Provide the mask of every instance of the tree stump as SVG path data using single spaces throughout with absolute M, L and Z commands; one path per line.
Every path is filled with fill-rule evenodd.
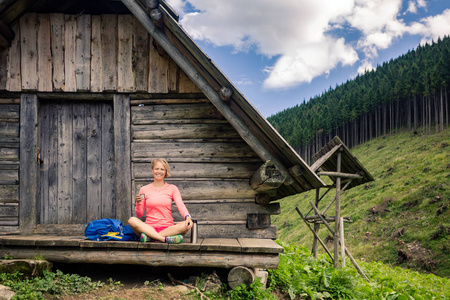
M 234 289 L 241 284 L 249 285 L 249 284 L 253 283 L 255 279 L 255 275 L 253 271 L 247 267 L 239 266 L 235 267 L 229 272 L 228 277 L 228 283 L 230 287 L 230 288 Z

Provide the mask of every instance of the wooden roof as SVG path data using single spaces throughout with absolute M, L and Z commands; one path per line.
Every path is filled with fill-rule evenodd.
M 286 183 L 277 189 L 279 196 L 286 196 L 325 186 L 323 182 L 304 161 L 298 154 L 256 109 L 188 35 L 178 23 L 178 16 L 164 0 L 154 1 L 162 14 L 164 23 L 163 27 L 156 27 L 151 20 L 149 12 L 150 8 L 135 0 L 99 0 L 95 1 L 85 0 L 69 1 L 47 0 L 0 0 L 0 18 L 3 22 L 0 26 L 0 48 L 3 42 L 9 39 L 8 32 L 9 26 L 15 22 L 26 12 L 35 12 L 50 13 L 54 12 L 70 14 L 105 14 L 112 13 L 119 14 L 131 12 L 144 26 L 152 36 L 168 54 L 203 92 L 257 154 L 264 161 L 270 160 L 287 178 Z M 225 100 L 221 100 L 220 93 L 224 88 L 231 92 L 231 97 Z M 144 1 L 148 3 L 153 1 Z
M 375 180 L 373 177 L 359 161 L 350 151 L 346 145 L 336 136 L 326 145 L 313 156 L 314 164 L 310 167 L 314 171 L 318 171 L 319 175 L 320 171 L 329 172 L 337 172 L 337 155 L 338 151 L 341 152 L 341 157 L 342 161 L 341 166 L 341 173 L 356 175 L 360 177 L 351 178 L 352 181 L 347 189 Z M 334 181 L 336 180 L 336 176 L 328 176 Z

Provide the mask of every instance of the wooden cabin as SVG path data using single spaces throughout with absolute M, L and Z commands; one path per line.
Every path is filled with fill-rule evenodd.
M 273 241 L 277 236 L 276 227 L 270 223 L 270 215 L 280 214 L 280 204 L 275 201 L 287 196 L 324 186 L 323 182 L 227 78 L 179 25 L 178 16 L 165 1 L 138 0 L 58 1 L 0 0 L 0 234 L 0 254 L 11 253 L 15 256 L 31 256 L 37 252 L 50 259 L 67 262 L 142 263 L 142 258 L 163 254 L 162 258 L 143 263 L 155 265 L 201 265 L 231 267 L 239 265 L 260 268 L 276 268 L 281 248 Z M 141 186 L 151 181 L 151 159 L 165 157 L 170 164 L 172 176 L 167 181 L 178 186 L 185 203 L 194 219 L 198 220 L 199 244 L 159 245 L 118 242 L 94 242 L 73 238 L 83 236 L 82 225 L 95 219 L 115 218 L 124 222 L 134 214 L 134 197 Z M 106 249 L 127 252 L 127 257 L 114 260 L 106 253 Z M 192 262 L 180 256 L 180 252 L 193 257 Z M 182 219 L 174 206 L 174 219 Z

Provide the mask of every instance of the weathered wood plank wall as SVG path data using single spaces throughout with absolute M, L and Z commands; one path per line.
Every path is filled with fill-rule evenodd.
M 12 28 L 16 34 L 11 47 L 1 51 L 0 68 L 0 90 L 13 91 L 32 91 L 49 92 L 54 91 L 77 92 L 100 92 L 107 91 L 165 93 L 197 93 L 201 92 L 175 63 L 166 55 L 161 55 L 156 51 L 153 40 L 143 26 L 131 15 L 104 15 L 100 16 L 26 13 Z
M 151 160 L 158 157 L 167 158 L 172 168 L 172 176 L 168 181 L 177 185 L 193 217 L 199 221 L 199 237 L 245 237 L 276 238 L 276 226 L 251 230 L 247 228 L 248 213 L 280 214 L 280 204 L 261 205 L 255 203 L 255 192 L 249 184 L 249 179 L 262 163 L 260 159 L 230 124 L 208 100 L 198 96 L 201 91 L 165 53 L 159 53 L 153 39 L 132 15 L 105 15 L 97 16 L 29 13 L 13 26 L 16 36 L 4 59 L 0 59 L 0 91 L 19 92 L 66 92 L 115 93 L 113 104 L 114 113 L 105 115 L 96 103 L 75 105 L 69 109 L 55 100 L 52 110 L 47 104 L 40 108 L 40 139 L 49 141 L 41 145 L 41 151 L 53 154 L 45 159 L 60 170 L 41 173 L 41 185 L 40 224 L 74 224 L 101 217 L 112 216 L 115 209 L 117 218 L 124 220 L 133 212 L 134 196 L 141 186 L 151 181 Z M 18 226 L 19 180 L 19 102 L 9 103 L 5 100 L 0 109 L 0 226 Z M 112 144 L 103 144 L 96 134 L 89 135 L 83 128 L 111 135 Z M 123 186 L 113 185 L 114 169 L 123 179 Z M 60 109 L 57 119 L 49 116 L 47 122 L 42 122 L 43 116 Z M 115 186 L 116 190 L 105 196 L 101 186 Z M 141 99 L 134 95 L 131 101 L 129 94 L 149 93 L 154 95 Z M 81 156 L 87 159 L 83 164 L 68 164 L 71 158 L 82 162 Z M 100 147 L 103 155 L 96 157 L 88 154 L 97 152 Z M 182 219 L 174 206 L 175 220 Z M 61 149 L 67 145 L 73 146 L 70 151 Z M 84 148 L 77 140 L 87 140 Z M 126 156 L 133 158 L 131 162 L 122 160 Z M 83 181 L 83 174 L 88 174 L 89 180 Z M 131 168 L 131 178 L 125 177 Z M 97 201 L 110 197 L 111 201 Z M 71 196 L 68 200 L 66 190 Z M 184 97 L 178 94 L 190 94 Z
M 0 227 L 7 228 L 17 228 L 19 215 L 19 140 L 19 136 L 20 104 L 9 104 L 17 101 L 17 99 L 3 99 L 0 102 Z

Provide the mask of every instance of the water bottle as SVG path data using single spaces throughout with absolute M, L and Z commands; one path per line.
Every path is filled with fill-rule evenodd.
M 192 228 L 191 229 L 191 233 L 190 242 L 193 243 L 197 243 L 198 235 L 198 227 L 197 220 L 192 220 L 193 224 Z

